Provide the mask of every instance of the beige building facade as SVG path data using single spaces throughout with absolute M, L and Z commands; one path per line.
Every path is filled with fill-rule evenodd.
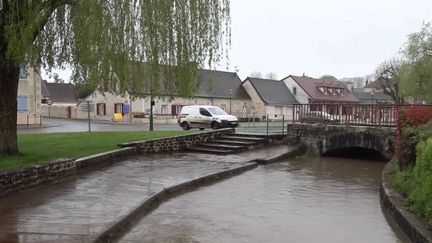
M 17 100 L 17 125 L 26 125 L 41 124 L 41 84 L 42 80 L 39 72 L 38 72 L 33 68 L 20 68 L 20 74 L 18 87 Z

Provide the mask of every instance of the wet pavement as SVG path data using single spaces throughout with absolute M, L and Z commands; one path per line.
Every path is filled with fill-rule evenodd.
M 69 119 L 47 118 L 43 118 L 42 122 L 42 126 L 34 125 L 28 127 L 22 125 L 18 126 L 18 134 L 50 133 L 67 132 L 84 132 L 88 131 L 88 121 L 86 120 Z M 149 124 L 120 122 L 100 121 L 91 121 L 91 131 L 149 131 Z M 266 132 L 266 124 L 261 122 L 262 123 L 257 123 L 255 128 L 252 124 L 242 123 L 239 128 L 236 128 L 236 131 L 251 133 L 262 133 Z M 154 130 L 181 130 L 178 124 L 154 124 Z M 278 134 L 282 132 L 282 125 L 276 127 L 272 126 L 269 131 L 270 134 Z
M 96 170 L 90 171 L 69 179 L 59 184 L 43 186 L 17 194 L 6 197 L 0 199 L 0 242 L 88 242 L 118 218 L 152 194 L 164 188 L 205 175 L 240 166 L 249 160 L 257 158 L 266 158 L 291 151 L 293 147 L 282 145 L 269 148 L 246 152 L 235 155 L 224 156 L 188 153 L 134 156 L 110 166 L 102 167 Z
M 120 242 L 224 242 L 345 242 L 381 242 L 408 242 L 404 235 L 390 225 L 382 213 L 379 198 L 379 190 L 381 175 L 385 162 L 324 157 L 296 159 L 259 167 L 243 174 L 174 198 L 164 204 L 141 220 Z

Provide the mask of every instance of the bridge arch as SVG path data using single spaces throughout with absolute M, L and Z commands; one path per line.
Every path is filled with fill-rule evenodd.
M 293 141 L 299 144 L 305 144 L 311 152 L 318 155 L 322 155 L 331 151 L 352 148 L 363 148 L 381 152 L 385 157 L 390 157 L 393 151 L 393 143 L 395 135 L 395 129 L 386 127 L 364 127 L 352 126 L 307 124 L 289 124 L 287 127 L 287 137 L 288 141 Z

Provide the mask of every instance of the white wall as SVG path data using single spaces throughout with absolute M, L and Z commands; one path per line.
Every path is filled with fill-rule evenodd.
M 308 104 L 309 102 L 310 96 L 295 82 L 293 78 L 289 76 L 290 77 L 285 78 L 283 81 L 288 88 L 291 92 L 297 101 L 301 104 Z M 293 88 L 295 87 L 296 89 L 296 93 L 294 96 Z

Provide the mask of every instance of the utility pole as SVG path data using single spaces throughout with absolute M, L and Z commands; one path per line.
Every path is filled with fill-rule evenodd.
M 229 111 L 230 114 L 232 114 L 232 95 L 233 91 L 231 88 L 229 92 L 230 96 L 230 100 L 228 101 L 230 101 L 229 106 L 230 106 Z

